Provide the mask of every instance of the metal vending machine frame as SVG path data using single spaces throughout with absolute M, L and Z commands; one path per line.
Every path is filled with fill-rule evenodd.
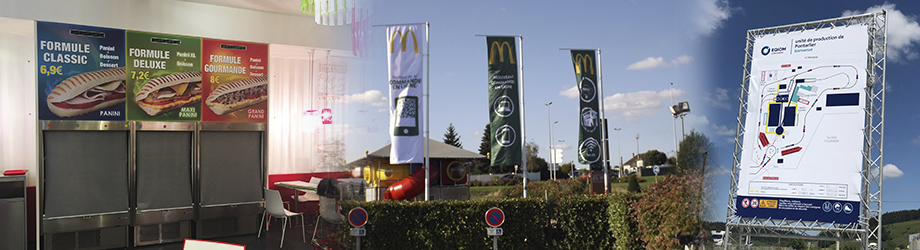
M 195 141 L 198 125 L 193 122 L 135 122 L 132 127 L 131 139 L 132 143 L 131 154 L 135 156 L 131 166 L 131 203 L 132 215 L 131 225 L 133 229 L 133 242 L 135 246 L 156 244 L 181 241 L 187 238 L 191 238 L 191 226 L 194 219 L 194 201 L 195 170 L 197 161 L 195 157 L 196 149 Z M 149 208 L 141 208 L 139 202 L 142 193 L 148 193 L 140 190 L 139 184 L 142 177 L 138 168 L 141 164 L 145 167 L 156 167 L 150 165 L 159 165 L 168 163 L 139 163 L 147 157 L 142 157 L 143 152 L 138 152 L 138 145 L 146 142 L 139 140 L 138 135 L 149 132 L 157 133 L 182 132 L 188 133 L 188 168 L 186 172 L 188 177 L 187 188 L 187 204 L 178 204 L 174 201 L 168 202 L 173 204 Z M 166 185 L 182 185 L 185 180 L 164 180 L 159 181 L 167 181 Z M 176 197 L 182 197 L 177 193 L 173 193 L 162 190 Z M 162 198 L 144 196 L 148 199 L 155 199 L 162 200 Z M 177 175 L 181 173 L 166 173 L 166 175 Z M 159 169 L 158 174 L 163 175 L 163 170 Z M 163 158 L 178 157 L 170 155 Z M 185 151 L 178 148 L 174 151 Z M 153 176 L 162 178 L 166 176 Z M 176 143 L 180 145 L 186 144 Z
M 195 226 L 196 238 L 206 239 L 219 237 L 254 233 L 258 231 L 264 200 L 261 189 L 265 187 L 266 145 L 266 124 L 262 123 L 199 123 L 199 131 L 196 137 L 196 156 L 197 162 L 195 172 L 195 193 L 196 221 Z M 258 160 L 257 172 L 247 168 L 253 176 L 248 178 L 243 174 L 244 182 L 230 183 L 234 188 L 246 185 L 253 186 L 242 189 L 247 194 L 235 194 L 239 197 L 247 196 L 249 200 L 231 201 L 233 202 L 211 201 L 213 197 L 204 197 L 203 193 L 215 191 L 209 189 L 228 184 L 219 180 L 212 180 L 208 173 L 217 173 L 204 168 L 214 168 L 213 164 L 208 162 L 211 155 L 210 142 L 202 142 L 213 133 L 225 133 L 230 134 L 258 132 L 258 145 L 246 145 L 244 141 L 232 140 L 229 144 L 251 148 L 257 148 Z M 228 157 L 238 157 L 238 155 L 231 152 L 219 154 Z M 242 174 L 235 171 L 221 169 L 221 173 L 233 172 L 237 174 Z M 228 143 L 214 145 L 225 147 Z M 227 194 L 234 191 L 227 190 Z
M 119 207 L 117 211 L 95 212 L 88 212 L 81 214 L 55 215 L 48 215 L 49 209 L 55 213 L 60 213 L 66 209 L 81 210 L 93 210 L 77 208 L 71 204 L 57 200 L 96 202 L 92 197 L 69 197 L 61 193 L 49 194 L 60 188 L 49 189 L 49 167 L 57 168 L 60 166 L 49 166 L 49 162 L 63 161 L 52 155 L 48 155 L 49 151 L 59 150 L 60 145 L 50 145 L 46 140 L 53 137 L 45 134 L 55 131 L 86 132 L 115 132 L 122 131 L 125 135 L 124 148 L 127 154 L 123 156 L 108 154 L 114 158 L 125 157 L 125 173 L 129 172 L 129 165 L 133 160 L 133 156 L 128 152 L 130 131 L 129 122 L 121 121 L 50 121 L 42 120 L 39 137 L 40 148 L 39 187 L 38 199 L 42 200 L 40 209 L 42 245 L 44 249 L 95 249 L 124 248 L 128 246 L 127 236 L 130 216 L 128 186 L 130 181 L 129 176 L 125 176 L 125 197 L 123 210 Z M 73 185 L 81 180 L 72 178 L 59 180 L 55 179 L 64 176 L 57 176 L 59 170 L 55 168 L 51 186 L 79 186 L 72 188 L 79 189 L 81 185 Z M 88 142 L 86 146 L 78 147 L 74 150 L 79 152 L 90 151 L 92 143 Z M 103 157 L 92 158 L 99 155 L 85 155 L 83 160 L 96 160 Z M 71 160 L 70 164 L 61 164 L 69 167 L 78 164 Z M 56 201 L 49 204 L 49 196 Z M 71 169 L 61 171 L 66 175 Z M 107 152 L 98 152 L 94 154 L 104 154 Z M 113 192 L 122 192 L 118 190 L 109 190 Z

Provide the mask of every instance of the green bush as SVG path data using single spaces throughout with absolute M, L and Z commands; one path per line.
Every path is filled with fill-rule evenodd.
M 492 207 L 501 207 L 507 217 L 502 227 L 505 233 L 499 240 L 499 249 L 543 249 L 547 245 L 542 229 L 548 217 L 544 201 L 536 199 L 506 199 L 502 200 L 409 202 L 401 201 L 342 202 L 343 210 L 347 211 L 356 206 L 363 206 L 368 212 L 367 234 L 362 241 L 362 247 L 366 249 L 487 249 L 492 247 L 492 238 L 486 235 L 486 230 L 489 226 L 485 222 L 485 212 Z M 350 242 L 355 237 L 349 237 Z
M 628 184 L 627 191 L 630 192 L 641 192 L 641 190 L 636 176 L 634 175 L 630 175 L 628 178 Z
M 639 249 L 645 246 L 637 237 L 635 222 L 630 216 L 629 202 L 637 200 L 640 194 L 621 194 L 589 195 L 578 194 L 567 196 L 561 196 L 548 202 L 541 198 L 459 201 L 433 201 L 421 202 L 387 201 L 362 202 L 350 201 L 342 202 L 343 212 L 357 206 L 364 207 L 368 212 L 367 235 L 362 240 L 362 248 L 367 249 L 491 249 L 493 239 L 486 234 L 485 212 L 492 207 L 500 207 L 505 213 L 506 219 L 503 225 L 504 235 L 499 237 L 499 249 Z M 355 237 L 346 237 L 348 241 L 353 241 Z M 347 228 L 343 228 L 343 234 L 347 234 Z

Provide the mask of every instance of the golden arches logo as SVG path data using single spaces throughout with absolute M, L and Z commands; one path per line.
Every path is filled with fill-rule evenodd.
M 508 42 L 501 42 L 501 44 L 497 41 L 493 41 L 490 46 L 489 57 L 489 65 L 494 64 L 495 54 L 498 53 L 499 61 L 504 63 L 504 48 L 507 47 L 509 52 L 508 54 L 511 64 L 515 64 L 515 58 L 513 50 L 511 46 Z
M 591 55 L 587 54 L 577 54 L 574 61 L 576 73 L 582 73 L 583 71 L 587 71 L 587 69 L 590 69 L 590 74 L 595 74 L 595 69 L 593 59 Z
M 407 51 L 406 50 L 407 38 L 411 33 L 414 49 L 414 53 L 419 53 L 417 40 L 416 36 L 412 30 L 408 30 L 404 33 L 398 30 L 394 30 L 389 40 L 390 48 L 390 53 L 395 53 L 395 46 L 394 41 L 396 41 L 396 36 L 400 36 L 401 47 L 403 52 Z

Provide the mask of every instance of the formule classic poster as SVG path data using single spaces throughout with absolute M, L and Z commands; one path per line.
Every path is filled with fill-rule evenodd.
M 268 78 L 268 44 L 229 41 L 210 39 L 202 39 L 202 62 L 203 66 L 202 83 L 203 92 L 202 121 L 207 122 L 243 122 L 262 123 L 267 122 Z
M 37 22 L 37 67 L 39 120 L 125 120 L 126 85 L 125 80 L 125 30 L 46 22 Z
M 126 57 L 127 61 L 126 76 L 128 89 L 127 98 L 127 110 L 128 120 L 143 121 L 201 121 L 201 104 L 203 97 L 201 54 L 201 38 L 131 31 L 126 31 Z

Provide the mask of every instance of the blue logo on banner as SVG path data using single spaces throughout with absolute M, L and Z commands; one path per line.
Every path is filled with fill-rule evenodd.
M 841 212 L 843 208 L 841 203 L 837 202 L 835 202 L 834 207 L 834 209 L 833 209 L 835 213 L 839 213 Z
M 824 212 L 830 212 L 833 208 L 831 203 L 829 202 L 824 202 L 822 207 Z
M 761 51 L 762 55 L 766 55 L 770 54 L 770 50 L 771 51 L 769 46 L 764 46 Z
M 844 206 L 843 211 L 847 214 L 849 214 L 853 212 L 853 206 L 849 203 L 845 203 Z

